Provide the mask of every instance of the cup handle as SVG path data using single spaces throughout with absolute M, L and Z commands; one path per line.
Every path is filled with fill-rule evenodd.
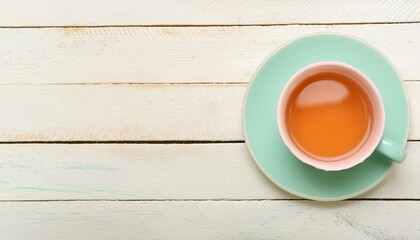
M 407 154 L 404 148 L 403 148 L 398 144 L 394 142 L 388 138 L 384 137 L 383 136 L 377 148 L 378 151 L 390 158 L 393 162 L 400 163 L 404 161 L 406 157 Z

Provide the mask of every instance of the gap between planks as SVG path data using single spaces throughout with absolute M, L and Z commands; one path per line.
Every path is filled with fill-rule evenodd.
M 0 144 L 215 144 L 238 143 L 245 143 L 245 140 L 171 140 L 143 141 L 142 140 L 136 141 L 127 140 L 116 141 L 112 140 L 106 141 L 79 141 L 74 141 L 0 141 Z
M 245 82 L 156 82 L 152 83 L 148 82 L 141 83 L 131 82 L 106 82 L 102 83 L 100 82 L 82 83 L 84 82 L 76 83 L 78 82 L 72 83 L 0 83 L 0 86 L 68 86 L 91 85 L 123 85 L 121 86 L 128 85 L 146 85 L 151 86 L 156 85 L 167 86 L 176 85 L 174 86 L 180 85 L 178 86 L 187 85 L 195 85 L 197 86 L 204 85 L 224 86 L 223 85 L 247 86 L 250 84 L 250 80 Z M 404 79 L 403 82 L 420 82 L 420 80 L 412 79 Z
M 52 86 L 60 86 L 67 85 L 71 86 L 84 85 L 151 85 L 149 86 L 158 85 L 168 86 L 173 85 L 198 85 L 196 86 L 203 85 L 240 85 L 247 86 L 249 83 L 249 81 L 245 81 L 243 82 L 152 82 L 97 82 L 80 82 L 64 83 L 66 82 L 60 83 L 5 83 L 0 83 L 0 86 L 37 86 L 41 85 Z M 406 79 L 402 81 L 420 81 L 420 80 L 410 80 Z
M 323 202 L 319 201 L 305 199 L 295 198 L 291 198 L 289 199 L 56 199 L 34 200 L 0 200 L 0 204 L 3 203 L 20 203 L 18 202 L 26 203 L 31 202 L 29 203 L 57 202 L 291 202 L 295 201 L 304 202 Z M 412 198 L 353 198 L 339 201 L 330 201 L 333 202 L 351 202 L 355 201 L 376 202 L 419 202 L 420 199 Z
M 241 144 L 246 142 L 243 140 L 184 140 L 174 140 L 140 141 L 142 140 L 136 141 L 126 140 L 118 141 L 111 140 L 107 141 L 103 141 L 0 141 L 0 144 L 219 144 L 234 143 Z M 420 142 L 420 139 L 409 139 L 408 142 Z
M 177 27 L 181 28 L 190 27 L 254 27 L 287 26 L 308 26 L 329 25 L 333 25 L 337 26 L 342 25 L 374 25 L 397 24 L 413 24 L 420 23 L 420 21 L 404 21 L 402 22 L 344 22 L 324 23 L 320 22 L 308 23 L 283 23 L 261 24 L 144 24 L 122 25 L 60 25 L 38 26 L 0 26 L 0 28 L 25 28 L 29 29 L 36 28 L 121 28 L 140 27 L 144 28 L 163 27 Z

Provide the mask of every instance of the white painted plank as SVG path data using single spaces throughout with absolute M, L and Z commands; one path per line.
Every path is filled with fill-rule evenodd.
M 136 83 L 231 82 L 248 82 L 259 65 L 274 49 L 292 39 L 306 34 L 320 32 L 334 32 L 350 34 L 365 40 L 377 47 L 389 57 L 405 80 L 420 80 L 420 23 L 414 24 L 353 25 L 338 25 L 231 27 L 129 27 L 105 28 L 38 28 L 28 29 L 0 28 L 0 84 L 43 83 Z
M 141 84 L 115 85 L 102 84 L 98 85 L 0 85 L 0 108 L 2 112 L 0 116 L 0 141 L 50 141 L 73 140 L 194 140 L 242 139 L 240 112 L 246 85 L 198 85 L 190 84 L 186 85 L 166 84 L 153 85 Z
M 243 1 L 238 0 L 228 1 L 217 0 L 183 1 L 161 1 L 145 0 L 141 1 L 127 0 L 118 1 L 80 0 L 76 1 L 54 0 L 29 1 L 19 0 L 2 0 L 0 4 L 0 26 L 66 26 L 99 25 L 202 25 L 275 24 L 318 23 L 348 23 L 371 22 L 403 22 L 420 20 L 420 6 L 418 1 L 414 0 L 405 1 L 401 0 L 395 1 L 388 1 L 384 0 L 372 1 L 355 0 L 351 1 L 341 0 L 328 0 L 324 1 L 306 0 L 291 1 L 285 0 L 278 1 L 274 0 L 258 1 L 247 0 Z
M 94 240 L 119 239 L 260 239 L 338 239 L 348 240 L 359 239 L 417 239 L 420 235 L 420 202 L 413 201 L 393 202 L 350 202 L 320 203 L 305 201 L 243 201 L 239 202 L 211 201 L 198 202 L 194 201 L 182 202 L 118 202 L 12 202 L 0 204 L 0 230 L 4 239 L 22 240 L 31 239 L 90 239 Z
M 105 84 L 91 85 L 0 85 L 0 92 L 0 141 L 105 141 L 140 140 L 144 141 L 157 140 L 243 140 L 242 125 L 242 104 L 247 85 L 243 84 L 116 84 Z M 414 123 L 420 122 L 420 81 L 405 82 L 411 105 L 411 117 L 412 121 L 409 138 L 415 140 L 420 139 L 420 126 Z
M 298 198 L 289 194 L 277 187 L 266 178 L 256 165 L 247 150 L 245 144 L 226 144 L 60 144 L 0 144 L 0 200 L 42 200 L 91 199 L 140 199 L 144 200 L 167 199 L 295 199 Z M 410 142 L 407 148 L 409 157 L 403 164 L 396 166 L 382 183 L 372 190 L 357 198 L 399 198 L 420 199 L 420 182 L 418 181 L 420 146 L 420 142 Z

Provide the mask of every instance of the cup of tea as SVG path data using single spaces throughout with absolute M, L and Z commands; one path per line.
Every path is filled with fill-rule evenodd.
M 361 163 L 369 157 L 375 150 L 380 152 L 393 161 L 399 163 L 405 159 L 406 153 L 402 146 L 383 135 L 385 126 L 385 109 L 380 93 L 370 78 L 357 68 L 342 62 L 327 61 L 311 64 L 302 68 L 291 77 L 280 94 L 277 111 L 277 123 L 280 134 L 285 144 L 296 157 L 303 162 L 316 168 L 328 171 L 335 171 L 347 169 Z

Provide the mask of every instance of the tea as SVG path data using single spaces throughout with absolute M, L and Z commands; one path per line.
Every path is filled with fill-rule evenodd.
M 295 143 L 302 151 L 311 156 L 326 161 L 335 161 L 352 154 L 358 150 L 363 144 L 370 134 L 371 124 L 373 121 L 373 105 L 368 95 L 362 86 L 358 84 L 356 79 L 341 73 L 327 72 L 313 75 L 301 81 L 293 90 L 286 105 L 285 118 L 287 130 L 289 134 Z

